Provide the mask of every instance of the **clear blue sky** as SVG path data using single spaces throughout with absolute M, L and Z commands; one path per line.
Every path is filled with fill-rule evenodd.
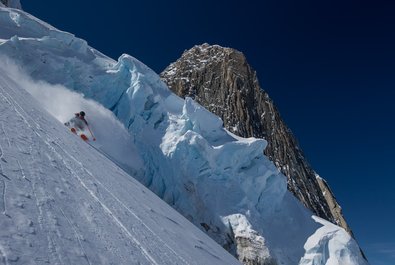
M 184 50 L 205 42 L 236 48 L 245 53 L 249 62 L 257 72 L 261 85 L 275 101 L 283 117 L 298 139 L 311 164 L 321 176 L 327 179 L 343 209 L 345 216 L 372 265 L 395 265 L 395 154 L 395 105 L 395 2 L 378 0 L 365 1 L 335 0 L 330 1 L 282 0 L 218 0 L 214 1 L 156 0 L 133 1 L 129 0 L 109 1 L 78 0 L 56 1 L 51 0 L 33 1 L 21 0 L 25 10 L 53 25 L 87 40 L 91 46 L 116 59 L 123 53 L 131 54 L 159 73 L 170 63 L 178 59 Z

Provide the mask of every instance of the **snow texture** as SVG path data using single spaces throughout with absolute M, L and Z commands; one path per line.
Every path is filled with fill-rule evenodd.
M 0 75 L 0 226 L 0 264 L 239 264 L 238 261 L 164 202 L 89 145 L 67 131 L 65 126 L 46 112 L 26 91 L 13 81 L 8 74 L 8 69 L 1 68 Z
M 115 264 L 126 262 L 132 253 L 141 262 L 167 264 L 231 264 L 235 262 L 222 252 L 210 241 L 199 234 L 179 216 L 167 218 L 172 212 L 105 158 L 108 157 L 222 245 L 229 246 L 233 234 L 237 240 L 247 239 L 259 247 L 259 254 L 263 259 L 272 257 L 279 264 L 359 264 L 368 264 L 362 259 L 356 242 L 343 229 L 315 218 L 286 189 L 286 179 L 262 153 L 267 143 L 262 139 L 242 139 L 223 129 L 221 120 L 188 97 L 185 101 L 173 94 L 153 71 L 136 59 L 124 54 L 116 62 L 88 46 L 87 42 L 69 33 L 60 31 L 20 10 L 0 8 L 0 54 L 12 60 L 2 72 L 17 83 L 11 86 L 3 83 L 3 99 L 19 105 L 13 109 L 20 114 L 3 133 L 14 137 L 2 144 L 23 164 L 6 164 L 13 178 L 19 174 L 20 183 L 35 183 L 34 194 L 27 193 L 34 200 L 38 195 L 37 212 L 29 211 L 21 220 L 31 219 L 35 229 L 33 234 L 27 227 L 24 242 L 46 242 L 24 253 L 25 246 L 9 239 L 18 235 L 18 226 L 10 221 L 2 224 L 0 250 L 5 260 L 13 259 L 22 260 L 32 255 L 59 264 L 62 259 L 75 258 L 70 264 L 104 264 L 110 260 Z M 67 131 L 61 123 L 83 109 L 97 139 L 92 148 Z M 43 112 L 33 115 L 37 104 L 16 94 L 13 101 L 4 89 L 10 86 L 19 91 L 22 86 L 54 117 L 61 122 L 56 123 L 48 113 Z M 21 209 L 35 207 L 33 203 L 20 208 L 7 208 L 6 214 L 23 214 Z M 255 249 L 238 249 L 239 255 L 249 256 Z M 26 152 L 37 160 L 21 159 Z M 26 129 L 27 140 L 17 132 Z M 320 238 L 329 242 L 330 248 L 323 248 L 324 243 Z M 18 205 L 19 202 L 8 202 L 3 205 Z M 14 142 L 22 148 L 19 154 Z M 68 255 L 68 251 L 74 252 L 80 255 Z M 20 203 L 31 203 L 28 198 Z M 124 242 L 116 243 L 117 237 Z M 12 116 L 12 107 L 7 115 Z M 32 182 L 24 181 L 24 176 Z

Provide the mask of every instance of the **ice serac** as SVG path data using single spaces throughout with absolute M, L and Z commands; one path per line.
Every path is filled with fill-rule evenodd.
M 305 255 L 307 250 L 312 248 L 315 241 L 306 248 L 305 243 L 321 228 L 325 228 L 329 225 L 314 220 L 311 213 L 288 191 L 286 178 L 262 152 L 268 143 L 262 139 L 239 137 L 224 129 L 222 120 L 189 97 L 184 100 L 172 93 L 154 72 L 138 60 L 128 55 L 122 55 L 116 62 L 92 48 L 84 41 L 68 33 L 57 30 L 21 11 L 0 8 L 0 18 L 6 30 L 0 32 L 0 54 L 10 58 L 28 75 L 34 80 L 51 84 L 60 84 L 99 102 L 114 113 L 127 129 L 133 140 L 134 152 L 139 154 L 143 164 L 135 177 L 194 224 L 246 264 L 278 264 L 291 265 L 298 264 Z M 358 246 L 351 237 L 348 245 L 340 245 L 340 249 L 344 248 L 344 258 L 360 257 L 362 253 L 353 250 Z M 196 250 L 216 258 L 217 254 L 211 255 L 203 245 L 197 245 Z M 335 239 L 347 234 L 343 229 L 338 227 Z M 206 262 L 197 258 L 196 262 L 202 264 L 219 264 L 216 262 Z M 368 264 L 364 262 L 349 265 L 363 265 Z M 131 189 L 130 196 L 134 196 L 135 191 Z M 334 257 L 341 265 L 341 260 Z M 320 248 L 315 252 L 320 253 Z
M 316 174 L 307 161 L 293 134 L 283 121 L 277 109 L 267 93 L 260 86 L 255 71 L 250 67 L 244 55 L 239 51 L 214 45 L 203 44 L 184 52 L 180 59 L 173 63 L 161 73 L 162 80 L 166 82 L 170 89 L 182 97 L 188 96 L 193 98 L 212 112 L 221 117 L 226 128 L 237 135 L 244 137 L 250 137 L 265 138 L 268 142 L 268 146 L 264 152 L 288 178 L 288 189 L 307 207 L 319 216 L 341 226 L 351 233 L 351 231 L 342 214 L 341 209 L 332 193 L 328 192 L 329 188 L 324 180 L 316 178 Z
M 365 260 L 360 256 L 354 256 L 349 254 L 359 250 L 357 245 L 353 244 L 351 236 L 348 234 L 342 233 L 341 229 L 325 220 L 318 217 L 314 217 L 315 221 L 324 225 L 324 226 L 318 229 L 308 240 L 305 245 L 306 252 L 299 264 L 304 265 L 312 264 L 316 265 L 337 264 L 364 264 Z
M 2 3 L 4 6 L 13 8 L 22 9 L 22 7 L 20 1 L 21 0 L 0 0 L 0 7 Z

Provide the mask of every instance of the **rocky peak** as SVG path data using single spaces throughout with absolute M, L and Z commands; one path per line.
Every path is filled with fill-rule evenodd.
M 237 135 L 244 137 L 253 137 L 264 138 L 269 142 L 265 153 L 288 178 L 288 188 L 305 206 L 313 211 L 316 215 L 326 219 L 344 228 L 351 233 L 350 229 L 343 217 L 341 209 L 327 183 L 315 173 L 307 161 L 293 134 L 283 121 L 277 109 L 268 95 L 260 86 L 255 72 L 249 65 L 244 55 L 237 50 L 216 45 L 210 45 L 205 43 L 184 52 L 180 59 L 170 65 L 161 73 L 161 77 L 171 90 L 182 97 L 189 96 L 212 112 L 221 117 L 226 128 Z

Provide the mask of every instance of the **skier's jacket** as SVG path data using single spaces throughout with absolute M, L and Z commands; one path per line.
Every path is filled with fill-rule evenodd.
M 69 121 L 65 123 L 66 126 L 73 127 L 79 130 L 83 130 L 88 126 L 88 122 L 85 120 L 83 116 L 78 113 L 75 113 L 75 117 L 74 117 Z

